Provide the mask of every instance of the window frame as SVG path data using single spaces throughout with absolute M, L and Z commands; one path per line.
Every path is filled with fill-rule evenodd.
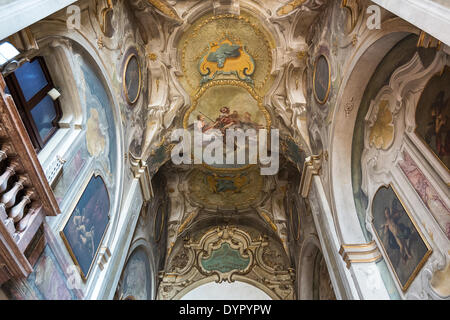
M 49 91 L 55 88 L 54 83 L 44 59 L 42 56 L 37 56 L 29 60 L 29 63 L 33 63 L 34 61 L 38 61 L 47 82 L 47 85 L 40 90 L 28 101 L 26 100 L 21 87 L 14 72 L 8 75 L 5 80 L 27 131 L 30 138 L 37 153 L 41 151 L 50 140 L 59 128 L 59 122 L 62 118 L 63 115 L 61 106 L 59 100 L 52 100 L 56 116 L 52 122 L 53 127 L 44 140 L 42 138 L 36 125 L 33 117 L 31 113 L 32 109 L 36 107 L 47 95 Z

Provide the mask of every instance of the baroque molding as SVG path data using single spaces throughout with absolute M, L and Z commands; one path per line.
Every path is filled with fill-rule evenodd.
M 99 255 L 99 259 L 98 264 L 101 270 L 103 270 L 110 259 L 111 257 L 111 253 L 109 248 L 104 246 L 100 248 Z
M 139 180 L 142 192 L 144 197 L 144 201 L 148 201 L 155 196 L 154 195 L 150 173 L 146 162 L 140 158 L 136 157 L 130 152 L 129 157 L 131 168 L 134 178 Z
M 350 14 L 349 22 L 350 30 L 351 33 L 357 24 L 359 16 L 360 8 L 359 0 L 342 0 L 341 5 L 341 7 L 346 9 L 349 10 Z
M 436 48 L 437 52 L 438 51 L 442 49 L 442 42 L 431 36 L 425 32 L 423 31 L 422 30 L 420 34 L 418 40 L 417 47 L 428 48 Z
M 164 0 L 148 0 L 149 5 L 150 4 L 165 16 L 177 22 L 182 23 L 183 21 L 179 16 L 175 9 Z
M 320 174 L 322 166 L 322 161 L 324 153 L 323 152 L 318 155 L 313 155 L 307 158 L 306 159 L 304 165 L 303 164 L 302 176 L 299 188 L 299 194 L 304 198 L 308 198 L 310 190 L 313 176 Z
M 158 295 L 160 299 L 176 299 L 180 298 L 198 284 L 213 281 L 220 283 L 225 281 L 230 283 L 244 278 L 251 280 L 272 296 L 281 299 L 293 299 L 295 292 L 293 285 L 294 275 L 290 267 L 286 264 L 288 260 L 282 258 L 285 254 L 282 249 L 271 245 L 266 236 L 260 234 L 258 237 L 254 238 L 247 232 L 235 226 L 220 226 L 207 231 L 198 241 L 191 238 L 184 239 L 182 244 L 172 251 L 173 255 L 168 261 L 166 272 L 160 274 L 161 282 Z
M 369 197 L 375 193 L 379 185 L 389 180 L 391 170 L 401 159 L 400 151 L 404 140 L 403 136 L 415 128 L 413 113 L 423 90 L 429 79 L 442 64 L 442 59 L 438 56 L 426 70 L 422 64 L 419 54 L 417 52 L 410 61 L 396 70 L 393 74 L 388 85 L 383 87 L 371 103 L 365 119 L 364 149 L 361 161 L 363 175 L 362 180 L 362 189 Z

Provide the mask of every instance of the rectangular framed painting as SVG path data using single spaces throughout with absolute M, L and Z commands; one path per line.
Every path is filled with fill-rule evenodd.
M 65 223 L 60 233 L 63 240 L 75 264 L 79 267 L 81 275 L 84 281 L 88 278 L 89 273 L 109 224 L 110 201 L 107 188 L 101 176 L 92 174 L 84 185 L 83 191 L 75 205 L 70 216 Z
M 373 223 L 374 230 L 381 246 L 388 261 L 402 290 L 406 291 L 430 255 L 432 250 L 410 214 L 399 197 L 393 185 L 381 187 L 377 192 L 374 197 L 372 205 Z

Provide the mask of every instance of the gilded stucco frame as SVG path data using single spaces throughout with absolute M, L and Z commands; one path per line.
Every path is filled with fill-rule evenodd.
M 326 103 L 328 100 L 330 94 L 331 88 L 331 65 L 329 60 L 327 56 L 323 54 L 320 54 L 316 59 L 314 64 L 313 81 L 313 88 L 314 96 L 317 102 L 322 105 Z M 316 89 L 316 77 L 317 67 L 318 61 L 322 56 L 325 60 L 328 66 L 328 87 L 325 96 L 324 100 L 320 100 L 317 94 Z
M 375 193 L 372 201 L 371 210 L 372 216 L 372 220 L 371 224 L 375 235 L 381 248 L 384 259 L 388 261 L 390 268 L 403 292 L 407 290 L 433 251 L 431 247 L 418 226 L 415 220 L 399 195 L 396 189 L 392 183 L 380 186 Z M 427 251 L 423 257 L 419 262 L 404 285 L 401 282 L 394 267 L 393 266 L 381 239 L 375 227 L 373 220 L 374 208 L 374 200 L 378 192 L 383 188 L 389 189 L 389 187 L 392 188 L 393 192 L 400 202 L 407 215 L 426 247 Z
M 133 106 L 138 100 L 140 96 L 142 88 L 142 77 L 141 64 L 139 60 L 139 58 L 136 53 L 132 52 L 133 53 L 130 53 L 125 62 L 122 77 L 122 83 L 124 94 L 128 103 Z M 137 62 L 139 75 L 138 91 L 135 99 L 133 100 L 130 99 L 127 87 L 126 86 L 126 75 L 130 61 L 134 58 L 135 58 Z
M 92 270 L 95 261 L 102 246 L 102 244 L 109 228 L 111 220 L 111 207 L 109 208 L 108 217 L 108 223 L 107 223 L 99 244 L 91 262 L 90 266 L 86 275 L 83 272 L 69 242 L 64 233 L 64 229 L 72 216 L 74 210 L 78 204 L 92 178 L 100 178 L 103 182 L 105 186 L 107 193 L 108 197 L 108 201 L 111 206 L 111 201 L 107 186 L 104 179 L 99 173 L 95 172 L 91 172 L 85 180 L 77 195 L 76 200 L 72 204 L 69 210 L 70 214 L 68 214 L 63 223 L 60 229 L 60 235 L 73 261 L 80 273 L 82 280 L 86 282 Z
M 268 239 L 260 234 L 252 239 L 252 231 L 239 228 L 233 225 L 226 225 L 206 228 L 200 239 L 188 237 L 180 246 L 176 246 L 175 252 L 170 252 L 168 269 L 162 275 L 158 291 L 158 299 L 179 299 L 192 290 L 206 283 L 214 281 L 218 283 L 240 281 L 246 282 L 261 289 L 274 299 L 294 299 L 294 276 L 288 264 L 288 258 L 281 244 L 274 249 L 284 257 L 280 261 L 284 267 L 280 270 L 276 270 L 263 258 L 264 250 L 269 244 Z M 201 261 L 205 256 L 209 257 L 215 250 L 220 248 L 224 243 L 228 243 L 233 250 L 238 250 L 241 257 L 245 255 L 250 258 L 249 265 L 243 269 L 238 268 L 223 273 L 218 270 L 204 270 Z M 183 251 L 186 256 L 182 266 L 175 266 L 172 259 Z

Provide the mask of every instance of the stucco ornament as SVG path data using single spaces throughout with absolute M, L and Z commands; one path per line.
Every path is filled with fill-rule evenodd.
M 198 285 L 204 283 L 215 281 L 219 283 L 224 281 L 231 282 L 243 280 L 256 284 L 273 298 L 278 299 L 294 299 L 293 275 L 289 269 L 289 261 L 282 247 L 270 245 L 268 237 L 260 234 L 256 237 L 242 228 L 234 226 L 219 226 L 208 231 L 198 240 L 192 237 L 177 245 L 169 261 L 161 282 L 158 295 L 160 299 L 178 299 Z
M 298 9 L 303 9 L 301 8 L 305 7 L 310 10 L 310 7 L 317 7 L 323 5 L 323 3 L 327 0 L 293 0 L 291 1 L 290 1 L 286 4 L 278 8 L 276 11 L 277 16 L 283 16 L 288 15 L 292 13 Z
M 420 227 L 427 237 L 433 248 L 432 254 L 406 292 L 403 297 L 407 299 L 448 299 L 448 287 L 444 285 L 438 285 L 437 282 L 448 274 L 447 263 L 444 251 L 448 245 L 448 240 L 439 224 L 442 219 L 433 205 L 440 204 L 440 213 L 445 209 L 445 203 L 441 201 L 436 190 L 440 187 L 430 175 L 426 177 L 417 167 L 424 168 L 422 165 L 430 152 L 424 148 L 414 132 L 416 109 L 423 91 L 430 78 L 441 71 L 447 62 L 443 55 L 437 53 L 435 58 L 428 66 L 424 66 L 417 52 L 409 62 L 397 69 L 392 75 L 388 85 L 382 88 L 371 104 L 366 117 L 365 138 L 364 142 L 365 146 L 361 160 L 362 174 L 362 190 L 366 193 L 369 200 L 366 213 L 366 227 L 372 234 L 372 201 L 379 187 L 387 183 L 394 183 L 402 193 L 407 206 L 420 222 Z M 408 181 L 412 184 L 403 183 Z M 431 180 L 430 184 L 427 179 Z
M 362 184 L 362 190 L 369 195 L 374 195 L 379 186 L 389 180 L 391 170 L 401 158 L 401 150 L 403 142 L 403 137 L 407 127 L 407 123 L 405 115 L 409 105 L 417 103 L 416 97 L 420 92 L 423 87 L 419 84 L 419 80 L 425 76 L 426 71 L 421 62 L 420 57 L 417 53 L 410 61 L 396 70 L 391 77 L 389 84 L 383 87 L 371 103 L 365 119 L 366 123 L 364 138 L 364 149 L 361 161 L 363 175 Z
M 370 130 L 369 143 L 379 149 L 387 150 L 393 141 L 394 137 L 394 127 L 392 123 L 393 117 L 392 113 L 389 109 L 389 101 L 385 100 L 381 100 L 378 106 L 377 118 L 374 124 Z

